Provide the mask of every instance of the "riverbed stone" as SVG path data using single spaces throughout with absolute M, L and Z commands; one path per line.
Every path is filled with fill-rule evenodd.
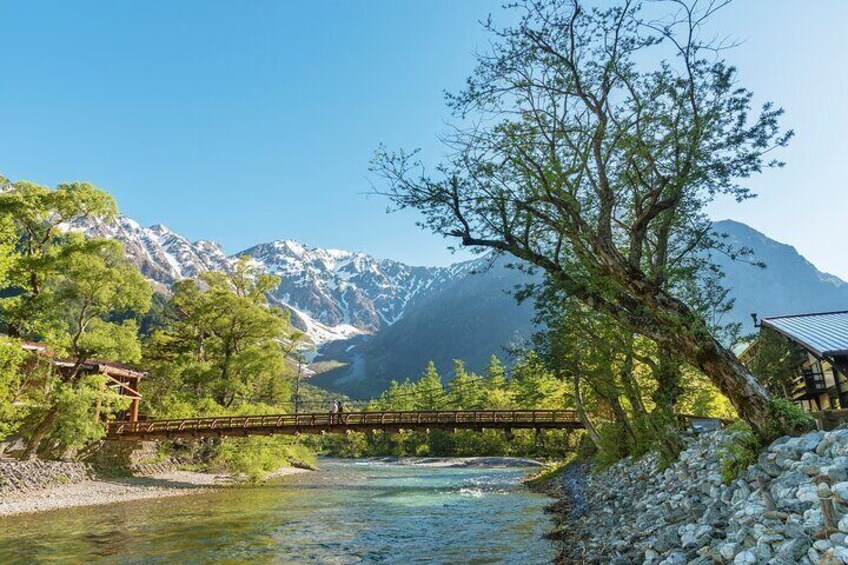
M 842 559 L 848 530 L 848 434 L 847 428 L 829 432 L 815 432 L 794 438 L 780 438 L 760 454 L 756 463 L 730 484 L 722 483 L 720 449 L 733 432 L 721 431 L 691 438 L 678 461 L 660 471 L 657 455 L 649 454 L 637 460 L 628 458 L 600 473 L 587 475 L 582 490 L 587 509 L 581 521 L 563 524 L 561 531 L 567 532 L 563 552 L 568 556 L 568 548 L 573 546 L 576 562 L 608 564 L 622 555 L 636 563 L 740 563 L 809 564 Z M 825 532 L 819 500 L 830 497 L 836 504 L 839 532 Z M 764 487 L 774 501 L 776 509 L 770 508 L 757 478 L 765 479 Z
M 821 467 L 821 472 L 822 476 L 828 479 L 832 483 L 838 483 L 848 481 L 848 468 L 844 465 L 835 464 Z
M 839 501 L 843 503 L 848 503 L 848 481 L 844 481 L 832 485 L 830 489 Z
M 656 551 L 652 549 L 647 549 L 644 554 L 644 559 L 643 564 L 651 564 L 659 558 L 660 554 Z
M 753 551 L 748 550 L 740 552 L 736 555 L 733 561 L 734 565 L 756 565 L 757 561 L 757 558 Z
M 719 554 L 723 560 L 727 562 L 731 562 L 734 558 L 738 551 L 738 545 L 735 543 L 725 543 L 720 546 L 719 550 Z
M 798 561 L 806 554 L 808 549 L 812 546 L 812 540 L 806 536 L 788 540 L 779 545 L 778 556 L 787 559 L 794 559 Z

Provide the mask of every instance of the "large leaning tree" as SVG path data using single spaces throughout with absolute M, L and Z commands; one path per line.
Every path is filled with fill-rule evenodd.
M 448 156 L 430 174 L 414 153 L 378 151 L 372 167 L 387 180 L 385 191 L 396 207 L 420 210 L 424 226 L 478 252 L 489 250 L 511 255 L 544 272 L 569 295 L 614 318 L 621 325 L 656 342 L 661 349 L 703 371 L 731 401 L 740 414 L 763 439 L 772 428 L 768 393 L 713 333 L 698 308 L 684 299 L 707 266 L 702 258 L 714 249 L 733 254 L 713 231 L 704 208 L 718 196 L 742 201 L 753 196 L 742 182 L 767 167 L 780 166 L 769 154 L 787 143 L 793 133 L 778 127 L 782 111 L 769 104 L 753 110 L 753 93 L 737 84 L 737 70 L 722 59 L 723 45 L 703 38 L 703 25 L 727 1 L 670 0 L 646 4 L 624 1 L 610 10 L 587 7 L 580 0 L 521 0 L 513 7 L 521 13 L 517 23 L 505 28 L 485 24 L 493 36 L 490 51 L 479 55 L 476 68 L 463 91 L 447 96 L 457 121 L 446 141 Z

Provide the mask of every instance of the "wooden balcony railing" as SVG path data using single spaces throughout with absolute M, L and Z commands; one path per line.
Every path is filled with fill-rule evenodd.
M 824 394 L 827 390 L 827 386 L 824 374 L 819 371 L 815 371 L 810 368 L 805 368 L 795 381 L 795 387 L 792 395 L 794 400 L 806 400 Z

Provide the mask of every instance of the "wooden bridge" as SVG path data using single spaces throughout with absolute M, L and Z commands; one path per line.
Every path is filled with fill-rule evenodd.
M 458 411 L 405 411 L 353 412 L 341 414 L 319 413 L 309 413 L 277 415 L 245 416 L 150 420 L 144 421 L 114 421 L 107 424 L 107 438 L 132 441 L 189 437 L 238 437 L 252 435 L 337 433 L 341 432 L 382 430 L 395 432 L 401 430 L 425 431 L 432 429 L 454 430 L 517 429 L 575 429 L 583 427 L 575 410 L 462 410 Z

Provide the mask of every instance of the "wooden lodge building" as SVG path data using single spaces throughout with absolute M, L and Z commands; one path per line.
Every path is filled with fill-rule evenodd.
M 787 339 L 799 351 L 797 371 L 789 397 L 810 412 L 848 409 L 848 311 L 840 311 L 764 318 L 759 323 L 760 331 L 773 331 Z M 740 354 L 740 359 L 747 364 L 757 354 L 758 339 Z
M 81 371 L 85 374 L 100 374 L 105 376 L 107 380 L 104 390 L 131 400 L 129 408 L 117 414 L 115 419 L 126 421 L 139 421 L 139 407 L 141 399 L 140 388 L 141 381 L 149 373 L 115 362 L 91 359 L 81 364 Z M 69 372 L 75 365 L 74 361 L 58 359 L 44 345 L 33 342 L 24 342 L 22 347 L 26 350 L 39 357 L 46 358 L 55 370 L 61 373 Z

